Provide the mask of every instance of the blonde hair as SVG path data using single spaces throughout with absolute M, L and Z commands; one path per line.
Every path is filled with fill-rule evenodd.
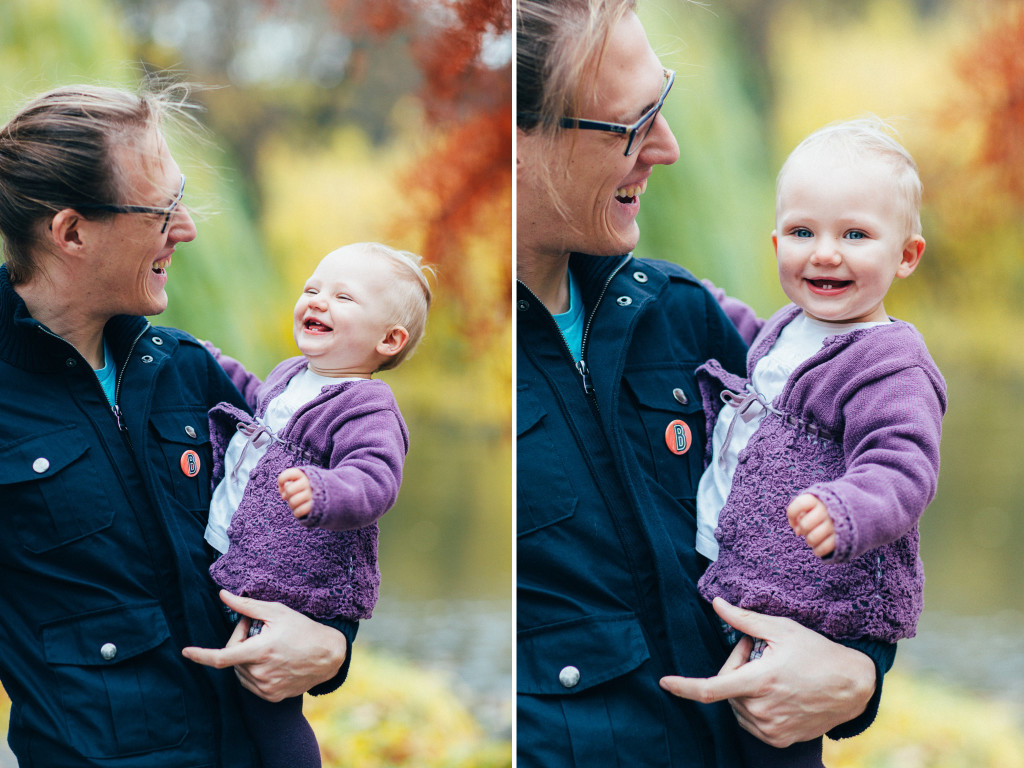
M 395 278 L 389 285 L 389 291 L 385 298 L 390 309 L 389 324 L 402 326 L 408 331 L 409 337 L 405 346 L 376 370 L 393 370 L 412 354 L 424 335 L 427 316 L 432 300 L 432 292 L 427 275 L 437 278 L 434 268 L 423 263 L 422 257 L 412 252 L 396 249 L 381 243 L 373 242 L 364 242 L 345 245 L 332 253 L 357 250 L 363 255 L 387 261 Z
M 612 30 L 629 13 L 635 11 L 637 0 L 517 0 L 516 71 L 517 127 L 551 147 L 563 131 L 557 122 L 563 116 L 580 116 L 579 110 L 585 96 L 592 93 L 603 53 Z M 559 208 L 559 194 L 551 167 L 532 168 L 552 195 L 555 206 Z
M 861 118 L 831 123 L 810 134 L 794 148 L 780 170 L 777 179 L 777 201 L 786 172 L 793 158 L 809 150 L 826 150 L 844 152 L 848 160 L 856 160 L 868 154 L 887 162 L 893 170 L 892 179 L 902 203 L 907 236 L 920 235 L 922 230 L 920 215 L 923 187 L 917 166 L 911 155 L 901 143 L 894 128 L 876 116 L 866 116 Z
M 12 284 L 28 281 L 37 268 L 33 252 L 38 240 L 38 225 L 64 208 L 76 209 L 83 217 L 103 219 L 115 214 L 84 208 L 89 205 L 120 203 L 125 177 L 115 155 L 126 147 L 145 159 L 145 141 L 168 120 L 185 123 L 186 110 L 194 108 L 189 101 L 192 85 L 157 78 L 146 80 L 137 93 L 104 86 L 72 85 L 57 88 L 33 98 L 0 129 L 0 235 Z

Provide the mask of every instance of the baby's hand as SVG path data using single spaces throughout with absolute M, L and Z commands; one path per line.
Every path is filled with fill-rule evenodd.
M 805 493 L 796 497 L 787 508 L 787 518 L 795 533 L 804 538 L 816 556 L 824 558 L 835 550 L 835 529 L 824 503 L 812 494 Z
M 288 504 L 294 516 L 299 519 L 304 518 L 311 512 L 313 503 L 311 485 L 308 477 L 299 468 L 289 468 L 279 474 L 277 479 L 280 495 Z

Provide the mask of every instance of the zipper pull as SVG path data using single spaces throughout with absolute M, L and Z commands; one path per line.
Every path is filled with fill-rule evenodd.
M 594 392 L 591 376 L 584 360 L 581 358 L 576 364 L 575 366 L 581 377 L 585 394 L 589 395 Z
M 110 407 L 115 416 L 118 428 L 121 433 L 126 433 L 126 428 L 122 420 L 122 415 L 119 407 L 116 403 Z

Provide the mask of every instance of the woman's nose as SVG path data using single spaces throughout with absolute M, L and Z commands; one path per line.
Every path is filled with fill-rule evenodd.
M 638 153 L 640 162 L 649 165 L 663 164 L 668 165 L 677 161 L 680 153 L 677 141 L 664 114 L 660 113 L 654 118 L 655 122 L 642 144 Z
M 169 232 L 169 237 L 176 242 L 188 242 L 194 240 L 197 234 L 197 230 L 194 222 L 187 208 L 184 204 L 180 204 L 172 211 Z

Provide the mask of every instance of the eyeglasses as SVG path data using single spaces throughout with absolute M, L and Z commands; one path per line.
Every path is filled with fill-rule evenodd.
M 669 92 L 673 85 L 676 73 L 672 70 L 664 69 L 664 82 L 658 101 L 634 123 L 630 125 L 566 117 L 559 118 L 558 124 L 561 128 L 605 131 L 627 136 L 627 141 L 624 154 L 628 157 L 638 149 L 652 128 Z M 533 113 L 520 113 L 519 117 L 532 118 L 539 117 Z
M 99 204 L 83 204 L 76 207 L 87 209 L 106 211 L 116 213 L 137 213 L 157 215 L 162 215 L 165 219 L 160 233 L 165 233 L 174 212 L 182 200 L 186 180 L 183 173 L 179 190 L 168 207 L 160 208 L 151 206 L 131 205 Z

